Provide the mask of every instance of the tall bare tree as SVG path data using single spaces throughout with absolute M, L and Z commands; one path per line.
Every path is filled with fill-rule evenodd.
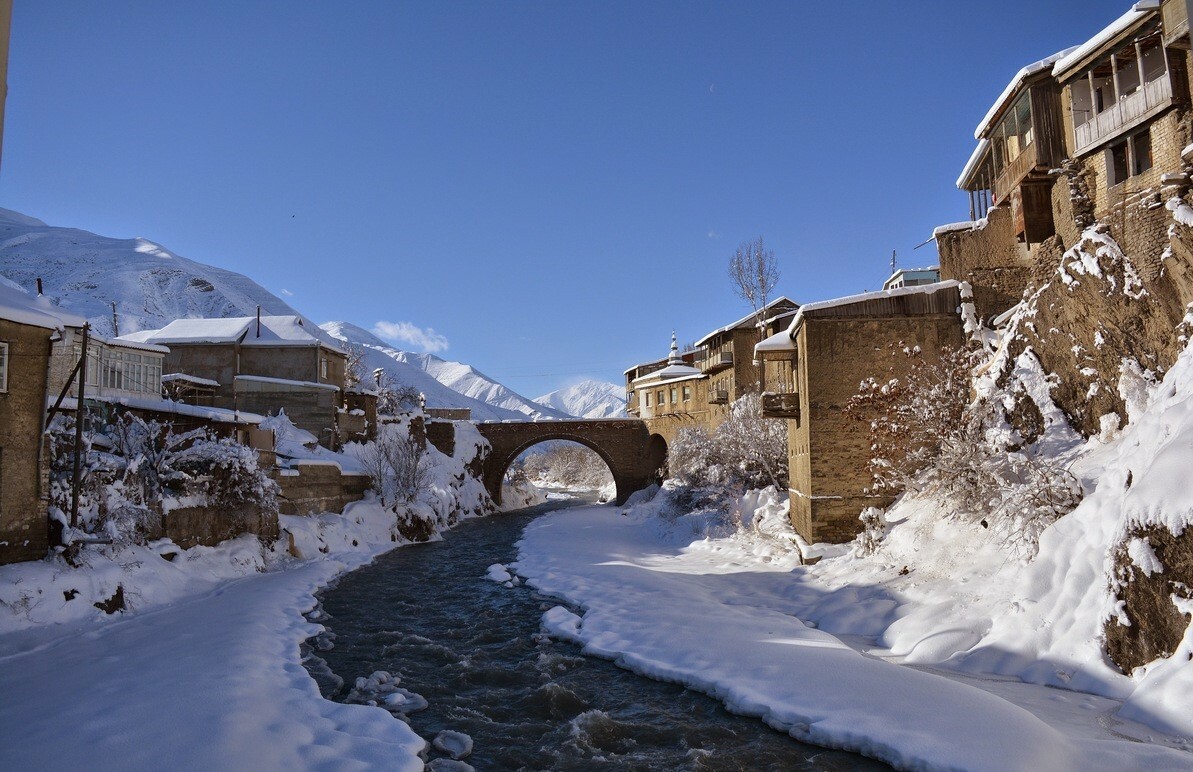
M 760 235 L 757 239 L 743 242 L 729 260 L 728 273 L 735 293 L 750 304 L 754 311 L 758 325 L 761 329 L 763 311 L 778 283 L 780 276 L 774 251 L 766 248 L 763 239 Z

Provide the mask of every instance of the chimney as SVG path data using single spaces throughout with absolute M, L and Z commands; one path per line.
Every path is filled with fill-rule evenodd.
M 256 337 L 260 339 L 261 333 L 261 308 L 259 304 L 256 308 Z
M 113 336 L 118 337 L 120 333 L 119 332 L 117 310 L 117 305 L 115 301 L 111 301 L 113 328 Z
M 41 277 L 37 277 L 36 281 L 36 285 L 37 295 L 40 296 L 43 294 L 43 283 Z

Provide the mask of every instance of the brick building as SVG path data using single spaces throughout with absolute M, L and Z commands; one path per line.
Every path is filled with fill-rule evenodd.
M 1190 144 L 1189 49 L 1187 10 L 1184 0 L 1138 3 L 1091 39 L 1024 68 L 1013 79 L 976 129 L 977 145 L 956 184 L 970 196 L 970 220 L 940 227 L 935 232 L 943 278 L 969 281 L 973 285 L 978 314 L 986 320 L 1016 304 L 1028 286 L 1054 269 L 1065 249 L 1080 241 L 1082 231 L 1096 221 L 1104 223 L 1146 276 L 1158 276 L 1167 241 L 1164 199 L 1185 192 L 1189 183 L 1182 152 Z
M 637 365 L 626 371 L 627 393 L 627 413 L 645 421 L 651 434 L 658 434 L 670 445 L 682 429 L 700 427 L 711 430 L 714 419 L 709 401 L 709 375 L 693 365 L 697 352 L 679 353 L 676 335 L 672 333 L 669 358 Z
M 763 396 L 763 416 L 787 419 L 791 520 L 798 533 L 809 542 L 843 542 L 854 538 L 860 529 L 859 514 L 868 506 L 887 507 L 894 497 L 869 495 L 869 436 L 863 423 L 845 416 L 843 408 L 865 378 L 894 376 L 902 361 L 890 355 L 894 345 L 918 345 L 929 356 L 943 348 L 962 345 L 964 338 L 958 282 L 948 281 L 852 296 L 801 306 L 787 326 L 756 345 L 756 355 L 763 361 L 768 375 Z
M 331 339 L 296 316 L 265 316 L 257 317 L 178 319 L 161 329 L 130 334 L 119 339 L 168 346 L 164 365 L 169 382 L 180 381 L 179 374 L 214 385 L 203 392 L 203 399 L 220 408 L 272 415 L 283 409 L 295 424 L 317 436 L 321 444 L 331 447 L 336 444 L 338 415 L 344 403 L 347 353 Z

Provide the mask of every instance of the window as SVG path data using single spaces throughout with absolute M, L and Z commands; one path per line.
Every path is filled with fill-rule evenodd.
M 691 397 L 691 386 L 683 386 L 682 392 L 683 400 L 686 402 L 690 401 Z
M 9 344 L 5 342 L 0 342 L 0 393 L 8 392 L 8 385 L 7 381 L 8 377 Z
M 650 392 L 644 392 L 644 407 L 651 407 L 651 396 Z
M 657 405 L 661 407 L 666 404 L 665 399 L 665 394 L 664 390 L 659 389 L 656 394 Z
M 1145 130 L 1107 148 L 1105 152 L 1107 185 L 1112 186 L 1120 184 L 1129 178 L 1151 170 L 1153 163 L 1149 130 Z
M 329 377 L 328 374 L 329 369 L 328 358 L 320 358 L 320 377 L 325 379 Z
M 672 405 L 677 404 L 678 400 L 677 399 L 677 387 L 671 387 L 670 392 L 670 401 Z

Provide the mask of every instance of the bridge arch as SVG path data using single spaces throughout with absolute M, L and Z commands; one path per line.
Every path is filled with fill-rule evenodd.
M 647 456 L 649 465 L 659 476 L 666 477 L 669 448 L 666 439 L 661 435 L 656 433 L 649 436 L 647 450 Z
M 650 434 L 641 420 L 602 420 L 482 423 L 476 426 L 492 447 L 483 464 L 483 481 L 492 499 L 500 505 L 504 477 L 510 466 L 523 452 L 543 442 L 560 440 L 574 442 L 594 451 L 609 468 L 616 486 L 616 504 L 622 504 L 633 493 L 656 481 L 658 465 L 651 467 Z

